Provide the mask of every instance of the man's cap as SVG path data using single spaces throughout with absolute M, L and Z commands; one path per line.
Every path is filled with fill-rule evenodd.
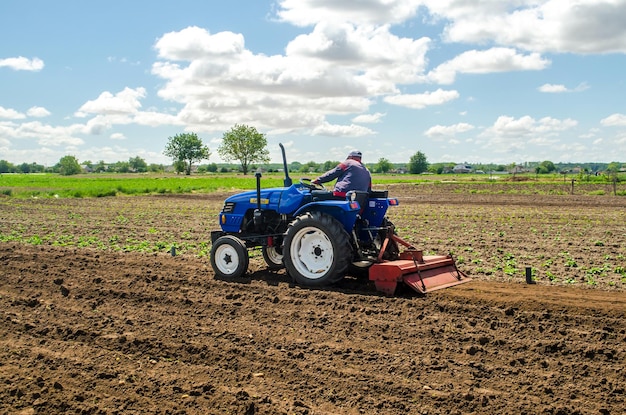
M 362 158 L 362 154 L 361 151 L 356 150 L 352 150 L 348 155 L 348 158 L 353 157 Z

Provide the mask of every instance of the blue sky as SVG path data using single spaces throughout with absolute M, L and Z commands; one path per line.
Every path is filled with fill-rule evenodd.
M 213 152 L 208 162 L 222 162 L 217 152 L 223 133 L 237 124 L 252 125 L 267 136 L 272 161 L 280 161 L 279 143 L 285 144 L 290 162 L 342 160 L 351 148 L 362 150 L 366 164 L 383 158 L 400 164 L 421 150 L 430 162 L 509 163 L 550 160 L 554 162 L 626 162 L 626 0 L 345 0 L 295 0 L 163 1 L 1 0 L 0 13 L 0 158 L 14 163 L 35 162 L 50 166 L 69 153 L 81 160 L 113 162 L 140 156 L 149 163 L 171 163 L 162 153 L 169 137 L 185 132 L 195 132 Z

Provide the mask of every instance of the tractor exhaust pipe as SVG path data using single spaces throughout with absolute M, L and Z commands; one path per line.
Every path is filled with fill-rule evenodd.
M 255 173 L 256 181 L 256 190 L 257 196 L 256 200 L 257 204 L 257 210 L 261 210 L 261 179 L 262 175 L 259 171 Z
M 253 214 L 253 219 L 254 225 L 256 229 L 260 229 L 263 222 L 263 216 L 261 208 L 261 180 L 262 174 L 258 170 L 255 174 L 256 180 L 256 201 L 257 207 Z
M 282 143 L 279 143 L 280 148 L 281 148 L 283 163 L 285 175 L 284 183 L 284 187 L 288 187 L 292 185 L 292 181 L 290 177 L 289 176 L 288 169 L 284 147 Z

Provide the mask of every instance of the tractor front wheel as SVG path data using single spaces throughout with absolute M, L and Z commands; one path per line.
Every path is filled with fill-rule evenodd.
M 352 259 L 351 248 L 348 235 L 341 224 L 331 216 L 318 212 L 308 212 L 296 218 L 290 225 L 285 235 L 283 249 L 285 266 L 289 274 L 297 283 L 307 286 L 318 286 L 329 285 L 342 279 Z
M 224 279 L 232 279 L 242 277 L 247 271 L 249 263 L 249 258 L 247 249 L 244 242 L 238 238 L 230 235 L 226 235 L 218 238 L 213 244 L 210 255 L 211 265 L 217 277 Z

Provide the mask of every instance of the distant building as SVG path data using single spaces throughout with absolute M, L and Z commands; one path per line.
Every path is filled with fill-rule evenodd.
M 532 171 L 531 169 L 527 168 L 522 165 L 515 165 L 509 172 L 512 174 L 519 174 L 528 173 Z
M 472 166 L 471 166 L 467 164 L 458 164 L 454 166 L 452 170 L 453 173 L 469 173 L 473 170 Z

